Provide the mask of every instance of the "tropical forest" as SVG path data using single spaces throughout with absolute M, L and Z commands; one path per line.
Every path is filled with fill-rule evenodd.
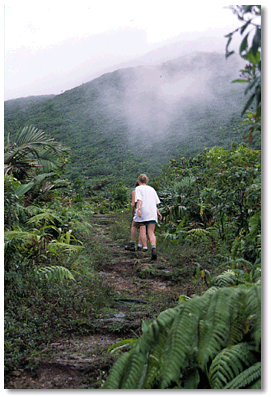
M 261 389 L 261 108 L 261 30 L 259 5 L 230 6 L 241 25 L 225 36 L 225 53 L 197 51 L 176 56 L 154 65 L 143 65 L 118 69 L 57 95 L 43 95 L 7 100 L 4 104 L 4 321 L 5 389 Z M 147 251 L 127 251 L 124 246 L 129 243 L 132 219 L 132 195 L 138 176 L 143 173 L 147 175 L 161 202 L 158 208 L 163 217 L 156 226 L 157 260 L 152 260 L 149 240 Z M 242 38 L 237 51 L 232 51 L 232 43 L 237 35 Z

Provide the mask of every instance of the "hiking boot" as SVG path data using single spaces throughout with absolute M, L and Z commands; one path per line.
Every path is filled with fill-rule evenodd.
M 152 248 L 152 253 L 151 260 L 156 260 L 157 258 L 157 253 L 156 248 Z
M 143 247 L 142 249 L 142 245 L 141 247 L 139 246 L 137 246 L 137 251 L 142 251 Z
M 143 252 L 147 252 L 148 248 L 143 248 Z
M 132 244 L 131 242 L 125 246 L 125 250 L 131 251 L 135 251 L 135 244 Z

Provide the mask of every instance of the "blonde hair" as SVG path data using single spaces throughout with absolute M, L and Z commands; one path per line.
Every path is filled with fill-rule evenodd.
M 147 184 L 148 182 L 148 178 L 146 174 L 140 174 L 138 178 L 138 181 L 141 183 Z

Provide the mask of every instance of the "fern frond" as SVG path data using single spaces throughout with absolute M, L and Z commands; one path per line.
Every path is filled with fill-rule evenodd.
M 221 288 L 230 286 L 238 284 L 237 283 L 237 278 L 235 272 L 231 270 L 228 270 L 215 277 L 211 280 L 210 286 L 217 286 Z
M 47 248 L 51 251 L 55 253 L 66 252 L 76 252 L 82 249 L 84 247 L 82 246 L 76 245 L 72 245 L 67 243 L 61 242 L 54 240 L 52 240 L 49 244 L 48 242 Z
M 255 341 L 257 350 L 259 348 L 261 341 L 261 285 L 256 285 L 250 289 L 246 296 L 245 308 L 245 312 L 248 320 L 248 325 L 251 336 Z
M 124 389 L 137 389 L 141 378 L 144 374 L 146 369 L 147 355 L 147 351 L 146 353 L 145 349 L 141 351 L 139 343 L 132 351 L 130 355 L 129 360 L 127 364 L 127 368 L 126 372 L 125 377 L 122 382 L 121 388 Z
M 164 311 L 152 323 L 144 322 L 142 328 L 143 333 L 135 347 L 132 347 L 126 358 L 125 365 L 122 369 L 123 373 L 117 373 L 119 381 L 116 388 L 164 388 L 197 387 L 203 373 L 210 376 L 210 381 L 214 387 L 223 387 L 235 379 L 256 361 L 254 354 L 258 354 L 251 338 L 251 332 L 257 344 L 256 334 L 260 323 L 260 287 L 256 286 L 248 289 L 239 287 L 218 288 L 213 286 L 201 296 L 196 296 L 188 300 L 182 300 L 176 307 Z M 249 387 L 257 387 L 259 380 L 255 378 L 255 382 L 250 384 Z M 242 342 L 244 335 L 249 342 Z M 107 388 L 112 388 L 110 383 L 106 383 Z M 258 296 L 258 303 L 252 301 Z
M 198 337 L 199 335 L 198 330 L 201 316 L 205 311 L 208 305 L 207 301 L 211 298 L 207 295 L 200 297 L 196 296 L 192 299 L 181 304 L 179 311 L 176 315 L 168 336 L 167 345 L 166 343 L 163 361 L 163 367 L 161 373 L 161 388 L 167 388 L 173 382 L 178 383 L 182 367 L 184 366 L 187 359 L 193 354 L 195 349 L 198 344 Z
M 248 368 L 237 376 L 231 381 L 224 386 L 224 389 L 261 389 L 261 362 L 258 362 Z
M 211 297 L 206 314 L 202 319 L 202 325 L 200 331 L 199 350 L 197 359 L 200 367 L 203 371 L 207 371 L 208 363 L 224 348 L 230 345 L 234 342 L 239 342 L 242 336 L 241 332 L 244 322 L 244 316 L 238 317 L 238 315 L 241 311 L 240 304 L 244 299 L 243 295 L 244 293 L 242 289 L 228 288 L 221 288 L 209 296 Z M 241 324 L 233 324 L 233 317 L 236 322 L 241 322 Z
M 208 230 L 204 229 L 197 228 L 195 229 L 191 229 L 187 232 L 185 233 L 189 234 L 193 234 L 200 237 L 203 236 L 210 235 L 210 232 Z
M 34 224 L 38 226 L 42 224 L 45 224 L 49 222 L 53 224 L 55 224 L 55 221 L 61 222 L 60 218 L 56 215 L 55 211 L 48 209 L 45 210 L 41 210 L 43 211 L 38 214 L 36 214 L 28 220 L 27 224 Z
M 5 242 L 4 245 L 4 253 L 5 255 L 8 251 L 12 250 L 12 251 L 19 246 L 23 245 L 26 242 L 21 238 L 14 238 L 10 240 Z
M 212 389 L 222 389 L 226 384 L 230 382 L 238 376 L 242 372 L 247 368 L 254 364 L 257 360 L 253 353 L 253 348 L 247 343 L 240 343 L 230 348 L 226 348 L 221 351 L 214 359 L 210 367 L 209 374 L 209 382 Z
M 4 240 L 7 248 L 8 244 L 12 244 L 12 241 L 18 240 L 22 240 L 23 243 L 26 244 L 29 242 L 33 241 L 33 239 L 37 238 L 37 234 L 33 230 L 32 232 L 24 231 L 18 229 L 16 230 L 5 231 L 4 234 Z
M 153 344 L 149 355 L 148 363 L 144 380 L 142 384 L 142 388 L 147 389 L 152 389 L 155 383 L 159 384 L 160 378 L 160 372 L 162 365 L 162 359 L 164 352 L 166 342 L 167 338 L 168 332 L 164 326 L 160 327 L 159 338 L 155 344 Z
M 69 270 L 62 266 L 46 266 L 36 270 L 36 274 L 41 278 L 45 278 L 46 280 L 51 281 L 61 282 L 65 279 L 69 279 L 73 281 L 75 281 L 75 279 L 72 274 Z
M 111 369 L 108 377 L 102 388 L 105 389 L 120 389 L 121 387 L 122 381 L 124 376 L 126 372 L 126 369 L 127 363 L 130 357 L 130 352 L 126 352 L 121 355 L 121 356 L 115 363 Z

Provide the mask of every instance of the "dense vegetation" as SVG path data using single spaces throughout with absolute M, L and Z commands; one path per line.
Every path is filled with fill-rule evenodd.
M 259 387 L 260 371 L 260 297 L 261 262 L 260 181 L 260 152 L 233 144 L 231 151 L 215 147 L 191 159 L 172 160 L 164 169 L 160 177 L 153 181 L 161 198 L 163 206 L 164 222 L 157 231 L 160 249 L 177 255 L 185 250 L 194 258 L 197 246 L 210 253 L 210 259 L 215 247 L 220 253 L 216 258 L 218 269 L 210 271 L 210 264 L 198 259 L 195 277 L 204 279 L 209 287 L 216 285 L 223 288 L 221 293 L 212 289 L 201 297 L 188 299 L 184 295 L 176 308 L 161 314 L 153 323 L 143 322 L 142 337 L 134 342 L 129 353 L 124 353 L 125 361 L 121 367 L 118 361 L 104 387 L 182 387 L 186 388 Z M 89 224 L 93 211 L 110 211 L 108 201 L 100 195 L 99 200 L 87 202 L 68 186 L 47 190 L 48 178 L 43 178 L 37 169 L 28 169 L 28 179 L 21 182 L 9 173 L 5 178 L 5 351 L 7 373 L 23 365 L 27 369 L 35 369 L 35 358 L 49 341 L 62 335 L 89 332 L 90 327 L 84 328 L 86 314 L 89 322 L 110 299 L 110 290 L 104 288 L 95 270 L 106 257 L 106 248 L 98 244 Z M 219 339 L 214 345 L 214 350 L 197 350 L 191 345 L 194 357 L 183 355 L 180 363 L 178 356 L 187 342 L 180 340 L 178 335 L 182 334 L 190 312 L 196 321 L 186 331 L 192 332 L 199 327 L 204 339 L 194 340 L 197 346 L 209 346 L 210 341 Z M 164 362 L 161 353 L 170 349 L 177 350 L 174 371 L 162 376 L 167 367 L 154 364 Z M 121 190 L 114 198 L 114 206 L 123 210 L 128 207 L 127 190 Z M 204 335 L 212 318 L 215 322 L 210 326 L 213 331 L 208 338 Z M 221 382 L 220 378 L 229 372 L 229 364 L 233 374 Z M 184 371 L 182 382 L 176 381 L 180 370 Z M 126 239 L 129 232 L 129 222 L 127 217 Z M 217 310 L 222 316 L 213 316 L 213 310 Z M 12 145 L 7 153 L 11 159 Z M 187 337 L 192 343 L 193 339 L 189 333 Z M 20 148 L 14 145 L 17 154 Z M 201 308 L 201 317 L 196 313 Z M 224 306 L 226 295 L 228 306 Z M 124 372 L 130 380 L 123 378 Z M 198 361 L 202 355 L 204 362 Z M 35 163 L 31 154 L 33 168 Z M 180 272 L 183 265 L 179 262 Z M 214 302 L 218 305 L 212 309 Z
M 89 332 L 89 325 L 101 307 L 107 304 L 112 292 L 101 283 L 96 270 L 102 262 L 107 260 L 108 249 L 98 242 L 91 225 L 93 213 L 118 212 L 126 226 L 122 230 L 123 239 L 129 238 L 130 216 L 130 185 L 148 163 L 155 177 L 149 180 L 157 191 L 162 203 L 163 223 L 156 229 L 160 248 L 166 255 L 179 256 L 184 251 L 193 258 L 200 247 L 205 253 L 196 258 L 195 282 L 202 278 L 209 289 L 200 296 L 181 296 L 177 305 L 162 312 L 154 321 L 142 321 L 141 337 L 119 343 L 111 349 L 118 354 L 122 346 L 132 345 L 130 349 L 120 355 L 103 387 L 108 388 L 260 388 L 261 376 L 261 153 L 259 149 L 260 132 L 260 91 L 259 40 L 254 39 L 251 52 L 246 42 L 241 43 L 244 59 L 250 60 L 251 68 L 243 70 L 256 104 L 254 109 L 247 109 L 248 138 L 254 146 L 242 144 L 244 127 L 239 124 L 240 94 L 239 88 L 229 94 L 224 85 L 218 87 L 219 76 L 212 73 L 218 95 L 202 109 L 202 101 L 198 102 L 197 113 L 190 107 L 181 110 L 186 114 L 187 137 L 179 141 L 177 135 L 185 123 L 178 115 L 171 115 L 173 130 L 157 147 L 155 155 L 164 148 L 165 157 L 145 157 L 149 150 L 154 151 L 154 146 L 144 152 L 141 160 L 132 157 L 125 130 L 127 125 L 120 129 L 121 109 L 106 112 L 101 106 L 100 96 L 112 88 L 115 96 L 123 94 L 123 72 L 132 85 L 134 70 L 117 71 L 57 97 L 29 98 L 6 102 L 5 185 L 4 200 L 5 212 L 5 373 L 23 367 L 29 370 L 35 370 L 35 360 L 49 341 L 68 334 Z M 185 69 L 184 59 L 163 66 L 165 74 L 173 74 Z M 195 68 L 211 58 L 202 54 L 194 57 Z M 241 17 L 255 9 L 240 6 Z M 87 177 L 94 177 L 96 185 L 87 184 Z M 133 145 L 141 145 L 135 133 Z M 52 131 L 54 139 L 42 130 Z M 92 166 L 84 167 L 88 158 Z M 185 266 L 179 260 L 180 271 Z M 218 98 L 224 101 L 220 108 Z M 215 65 L 214 58 L 208 66 Z M 131 180 L 127 177 L 128 167 Z M 67 145 L 72 147 L 72 155 Z

